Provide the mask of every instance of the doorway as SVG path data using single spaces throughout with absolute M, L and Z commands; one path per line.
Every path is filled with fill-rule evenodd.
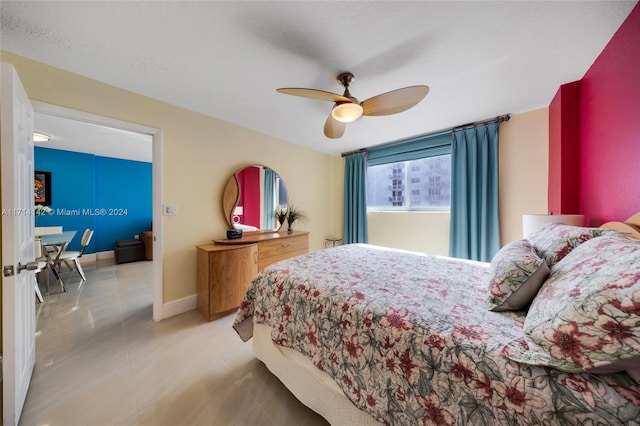
M 108 128 L 150 136 L 152 148 L 152 210 L 153 232 L 153 265 L 152 269 L 153 295 L 153 320 L 158 321 L 164 318 L 163 313 L 163 296 L 162 263 L 163 254 L 162 245 L 162 185 L 161 155 L 162 151 L 162 134 L 160 129 L 150 127 L 84 112 L 36 101 L 32 101 L 35 113 L 65 119 L 74 120 L 78 122 L 92 124 Z

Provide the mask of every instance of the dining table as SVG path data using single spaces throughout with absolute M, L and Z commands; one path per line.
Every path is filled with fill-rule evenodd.
M 66 292 L 66 287 L 65 287 L 59 272 L 60 263 L 61 261 L 60 257 L 64 252 L 69 244 L 78 232 L 72 229 L 71 231 L 65 231 L 55 234 L 48 234 L 39 236 L 40 239 L 44 248 L 43 253 L 47 260 L 48 265 L 53 272 L 60 285 L 62 290 Z

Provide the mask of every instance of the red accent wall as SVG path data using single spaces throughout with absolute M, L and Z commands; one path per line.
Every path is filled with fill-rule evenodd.
M 579 83 L 579 103 L 577 121 L 579 128 L 579 146 L 571 147 L 571 138 L 566 139 L 562 128 L 565 123 L 565 113 L 571 114 L 571 108 L 564 102 L 562 86 L 549 108 L 550 139 L 549 208 L 560 206 L 562 211 L 572 203 L 572 198 L 578 195 L 579 214 L 585 214 L 586 224 L 593 226 L 612 220 L 624 220 L 640 210 L 640 2 L 635 7 Z M 562 180 L 572 171 L 570 166 L 565 173 L 565 154 L 580 164 L 578 170 L 579 180 L 578 187 L 572 190 L 564 185 Z M 555 155 L 561 150 L 562 171 L 558 173 Z M 566 210 L 559 213 L 574 213 Z
M 548 212 L 555 214 L 577 214 L 579 210 L 580 176 L 580 163 L 578 155 L 580 151 L 580 119 L 579 115 L 580 101 L 580 81 L 561 85 L 549 107 L 549 173 Z
M 582 93 L 580 106 L 581 118 L 581 165 L 582 169 L 580 207 L 592 226 L 611 220 L 624 220 L 640 210 L 640 4 L 637 4 L 609 43 L 582 79 Z

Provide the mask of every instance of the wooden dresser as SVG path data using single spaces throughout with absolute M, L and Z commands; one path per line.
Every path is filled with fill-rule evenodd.
M 199 312 L 209 321 L 220 317 L 238 308 L 249 284 L 254 276 L 263 269 L 273 263 L 302 254 L 308 253 L 308 233 L 300 231 L 284 232 L 246 234 L 242 239 L 229 240 L 215 240 L 213 244 L 197 245 L 197 304 Z

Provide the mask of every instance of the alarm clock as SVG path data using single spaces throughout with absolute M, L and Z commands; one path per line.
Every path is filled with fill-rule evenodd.
M 227 231 L 227 239 L 231 240 L 232 239 L 237 239 L 242 238 L 243 232 L 241 229 L 233 229 Z

